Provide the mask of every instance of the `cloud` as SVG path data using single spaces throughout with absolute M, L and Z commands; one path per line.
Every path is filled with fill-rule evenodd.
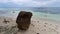
M 24 7 L 40 7 L 50 5 L 56 2 L 57 1 L 59 0 L 0 0 L 0 3 L 6 4 L 7 6 L 7 3 L 11 5 L 18 5 Z
M 46 7 L 60 7 L 60 0 L 56 0 L 56 1 L 45 6 Z
M 33 0 L 31 4 L 36 7 L 36 6 L 39 7 L 39 6 L 42 7 L 48 5 L 49 4 L 51 4 L 57 1 L 55 0 L 45 0 L 47 1 L 41 0 L 34 0 L 34 2 Z

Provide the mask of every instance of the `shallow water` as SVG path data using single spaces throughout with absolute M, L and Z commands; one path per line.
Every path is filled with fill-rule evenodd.
M 60 21 L 60 11 L 57 9 L 55 9 L 51 8 L 53 9 L 47 8 L 48 9 L 42 8 L 44 9 L 40 8 L 41 9 L 35 8 L 0 8 L 0 16 L 5 16 L 12 17 L 16 18 L 18 14 L 20 11 L 21 10 L 31 11 L 33 13 L 33 17 L 38 17 L 47 19 Z M 59 9 L 60 9 L 60 8 L 59 7 Z
M 54 20 L 60 21 L 60 14 L 51 14 L 45 13 L 37 12 L 33 12 L 35 13 L 34 16 L 34 17 L 38 17 L 47 19 Z

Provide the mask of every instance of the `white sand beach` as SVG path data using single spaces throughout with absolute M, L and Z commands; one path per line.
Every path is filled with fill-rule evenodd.
M 36 17 L 32 17 L 30 26 L 28 30 L 26 31 L 18 31 L 17 34 L 60 34 L 60 25 L 56 23 L 58 22 L 57 21 L 49 20 Z M 16 25 L 16 21 L 15 23 L 16 20 L 12 18 L 7 17 L 9 18 L 5 17 L 1 17 L 0 15 L 0 26 L 2 26 L 2 25 L 6 26 L 6 23 L 3 23 L 4 18 L 5 19 L 9 19 L 7 21 L 11 22 L 10 23 L 9 25 L 7 22 L 7 25 L 13 26 L 11 25 Z M 16 29 L 17 29 L 17 28 L 16 27 Z M 0 31 L 0 33 L 1 33 L 1 32 Z

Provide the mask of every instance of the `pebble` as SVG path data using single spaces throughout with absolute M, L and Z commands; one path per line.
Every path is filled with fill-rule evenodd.
M 37 34 L 39 34 L 38 32 Z

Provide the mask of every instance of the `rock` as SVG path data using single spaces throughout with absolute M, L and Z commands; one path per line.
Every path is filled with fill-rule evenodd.
M 21 11 L 18 15 L 16 21 L 17 25 L 18 23 L 18 28 L 21 30 L 27 30 L 28 29 L 31 22 L 32 13 L 31 12 Z
M 37 34 L 39 34 L 38 32 Z

